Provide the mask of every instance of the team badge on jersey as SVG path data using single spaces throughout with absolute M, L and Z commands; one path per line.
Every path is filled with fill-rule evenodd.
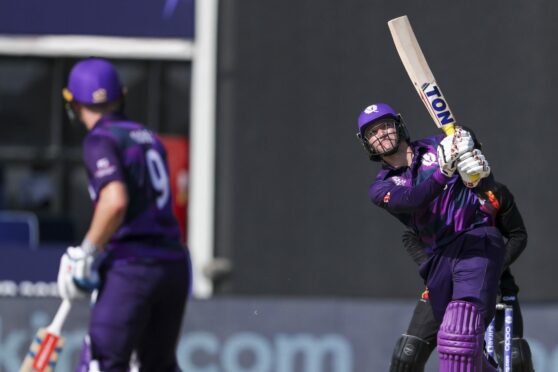
M 406 184 L 406 180 L 400 177 L 396 176 L 395 176 L 390 179 L 396 184 L 394 185 L 401 186 L 405 186 Z

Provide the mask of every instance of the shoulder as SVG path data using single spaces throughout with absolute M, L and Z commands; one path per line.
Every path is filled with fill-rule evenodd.
M 91 143 L 108 142 L 118 145 L 122 145 L 128 143 L 133 137 L 133 136 L 139 132 L 147 131 L 147 129 L 142 125 L 138 123 L 130 121 L 126 121 L 114 121 L 109 124 L 94 128 L 90 131 L 85 140 L 85 144 Z
M 413 167 L 420 166 L 429 168 L 437 166 L 437 149 L 438 145 L 443 137 L 443 135 L 438 136 L 433 136 L 414 141 L 410 145 L 414 155 L 413 160 Z
M 492 181 L 491 186 L 494 191 L 494 193 L 503 205 L 510 205 L 514 203 L 514 196 L 506 185 L 502 183 L 497 181 L 493 178 L 492 177 Z
M 382 166 L 382 167 L 378 173 L 377 174 L 374 183 L 387 179 L 390 175 L 390 169 L 384 166 Z
M 411 148 L 416 149 L 414 148 L 433 147 L 437 147 L 438 145 L 442 140 L 445 136 L 444 134 L 438 134 L 440 135 L 431 136 L 411 142 Z
M 397 179 L 399 178 L 394 176 L 389 169 L 383 168 L 378 174 L 374 182 L 370 186 L 368 192 L 370 200 L 375 203 L 378 204 L 386 203 L 386 197 L 390 197 L 390 192 L 394 187 L 398 185 Z
M 510 194 L 510 192 L 506 185 L 496 180 L 492 172 L 488 177 L 484 178 L 479 186 L 479 189 L 484 192 L 490 191 L 497 195 L 501 194 L 506 195 Z
M 368 192 L 369 197 L 372 202 L 377 205 L 383 205 L 387 203 L 391 197 L 391 191 L 394 185 L 391 181 L 382 180 L 381 181 L 377 181 L 372 184 L 369 189 Z
M 86 149 L 104 145 L 115 145 L 117 142 L 117 138 L 108 131 L 103 128 L 95 128 L 89 132 L 84 139 L 84 148 Z
M 426 155 L 426 157 L 427 162 L 436 162 L 437 154 L 437 148 L 440 143 L 445 136 L 442 134 L 436 136 L 432 136 L 417 140 L 410 143 L 410 146 L 415 156 L 414 162 L 420 161 L 417 159 L 421 159 Z M 431 155 L 427 155 L 425 154 L 433 154 Z

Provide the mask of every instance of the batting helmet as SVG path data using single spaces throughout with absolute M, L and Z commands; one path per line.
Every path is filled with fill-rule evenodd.
M 63 97 L 68 102 L 76 102 L 88 105 L 95 105 L 120 100 L 125 93 L 125 89 L 121 83 L 116 70 L 112 64 L 105 59 L 97 58 L 89 58 L 76 63 L 70 72 L 67 87 L 63 89 Z
M 360 113 L 358 120 L 358 129 L 357 136 L 369 155 L 370 160 L 375 161 L 380 161 L 382 155 L 389 155 L 397 151 L 402 137 L 408 142 L 410 139 L 402 118 L 394 109 L 387 104 L 383 103 L 377 103 L 368 106 Z M 387 153 L 380 154 L 373 149 L 368 142 L 364 134 L 367 127 L 375 123 L 381 119 L 385 119 L 390 118 L 394 120 L 397 130 L 397 141 L 392 150 Z

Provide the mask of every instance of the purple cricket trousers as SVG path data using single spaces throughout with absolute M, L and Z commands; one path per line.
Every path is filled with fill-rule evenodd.
M 422 265 L 420 271 L 429 290 L 430 300 L 435 317 L 441 324 L 448 303 L 453 300 L 461 300 L 474 303 L 481 313 L 485 329 L 494 315 L 499 280 L 502 271 L 505 249 L 503 238 L 496 227 L 480 227 L 460 235 L 456 240 L 449 244 L 442 250 L 434 255 Z
M 130 357 L 133 350 L 137 352 L 142 371 L 172 372 L 180 370 L 177 364 L 175 353 L 186 303 L 190 281 L 189 265 L 185 261 L 151 261 L 127 262 L 117 261 L 103 273 L 103 285 L 91 314 L 90 330 L 93 358 L 98 360 L 102 371 L 107 372 L 128 370 Z

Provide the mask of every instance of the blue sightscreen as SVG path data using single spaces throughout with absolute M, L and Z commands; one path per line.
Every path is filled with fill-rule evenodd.
M 194 0 L 47 0 L 9 0 L 0 2 L 0 34 L 19 34 L 28 35 L 59 34 L 66 35 L 70 34 L 115 36 L 156 37 L 177 37 L 193 39 L 194 35 Z

